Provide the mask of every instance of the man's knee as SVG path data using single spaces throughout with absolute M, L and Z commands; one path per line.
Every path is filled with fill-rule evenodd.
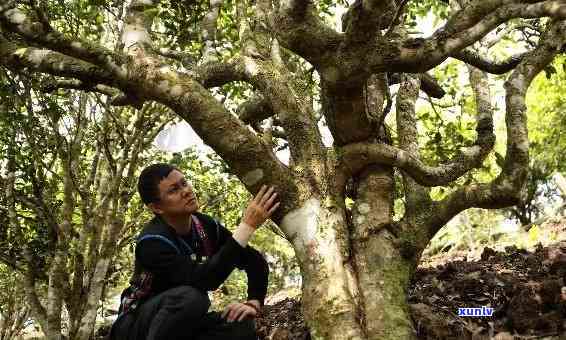
M 239 322 L 234 322 L 233 335 L 231 339 L 238 340 L 256 340 L 257 338 L 256 330 L 255 325 L 255 321 L 249 317 L 244 320 Z
M 210 306 L 210 301 L 207 293 L 190 286 L 179 286 L 169 290 L 167 295 L 171 298 L 175 300 L 185 306 L 189 307 L 194 310 L 200 310 L 203 314 L 207 312 Z

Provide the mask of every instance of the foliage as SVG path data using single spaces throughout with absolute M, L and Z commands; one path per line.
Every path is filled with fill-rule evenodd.
M 61 112 L 52 100 L 44 97 L 41 110 L 45 115 L 37 116 L 29 110 L 32 102 L 26 102 L 26 91 L 29 95 L 29 81 L 22 79 L 24 85 L 7 73 L 1 72 L 0 78 L 5 80 L 4 85 L 0 90 L 0 98 L 5 107 L 0 117 L 2 133 L 3 159 L 13 159 L 13 168 L 18 174 L 15 185 L 20 193 L 24 195 L 32 194 L 41 188 L 45 190 L 46 196 L 57 191 L 58 178 L 42 171 L 43 169 L 37 167 L 37 162 L 44 164 L 46 168 L 57 157 L 55 153 L 57 141 L 52 134 L 46 133 L 53 121 Z M 14 267 L 22 267 L 24 245 L 29 248 L 34 258 L 34 263 L 39 266 L 45 265 L 47 253 L 53 249 L 54 231 L 50 230 L 46 222 L 39 219 L 28 209 L 20 205 L 18 212 L 22 226 L 18 229 L 11 228 L 7 210 L 3 211 L 2 217 L 6 223 L 2 224 L 0 233 L 4 236 L 0 242 L 0 252 L 3 259 Z M 61 204 L 60 195 L 55 199 L 51 202 L 55 208 Z M 39 184 L 36 180 L 38 173 L 42 180 Z M 7 164 L 3 164 L 3 171 L 7 170 Z M 5 201 L 4 207 L 8 207 L 9 202 Z M 28 95 L 27 99 L 32 100 Z
M 23 279 L 21 274 L 16 273 L 10 268 L 0 263 L 0 340 L 8 340 L 15 339 L 25 327 L 30 315 L 30 310 L 25 301 L 25 295 L 20 283 Z
M 505 225 L 502 223 L 504 219 L 502 215 L 495 211 L 476 209 L 471 209 L 460 214 L 452 221 L 439 231 L 431 241 L 424 255 L 431 256 L 445 252 L 472 252 L 481 249 L 486 246 L 491 246 L 496 243 L 503 235 L 507 233 Z
M 105 284 L 104 278 L 112 273 L 99 260 L 111 262 L 116 249 L 132 232 L 138 223 L 136 210 L 127 208 L 134 191 L 134 180 L 128 173 L 134 173 L 139 162 L 143 162 L 147 154 L 143 151 L 168 118 L 159 114 L 164 108 L 151 105 L 135 113 L 130 109 L 112 109 L 98 96 L 77 92 L 61 92 L 62 96 L 48 96 L 31 88 L 40 86 L 35 81 L 23 76 L 15 76 L 2 70 L 0 76 L 7 81 L 0 94 L 4 108 L 0 121 L 1 134 L 4 141 L 3 158 L 8 160 L 1 168 L 3 199 L 6 203 L 1 219 L 8 222 L 0 226 L 0 232 L 4 237 L 0 243 L 0 259 L 22 273 L 31 284 L 27 289 L 30 304 L 35 303 L 34 316 L 41 324 L 48 316 L 43 313 L 53 313 L 49 317 L 60 318 L 61 310 L 41 308 L 41 303 L 56 303 L 57 299 L 64 302 L 69 313 L 69 336 L 76 337 L 89 308 L 97 308 L 96 297 L 100 297 Z M 69 288 L 49 293 L 49 302 L 42 287 L 48 279 L 51 283 L 49 290 L 62 286 Z M 112 228 L 119 228 L 120 234 L 113 234 Z M 46 332 L 47 323 L 42 323 L 42 329 Z M 9 181 L 12 175 L 16 177 L 13 184 Z M 23 281 L 17 287 L 23 291 Z M 114 236 L 117 241 L 108 241 Z M 87 304 L 92 298 L 96 302 Z
M 529 136 L 531 143 L 531 153 L 533 160 L 541 166 L 544 173 L 555 171 L 566 172 L 566 156 L 563 151 L 566 149 L 566 136 L 564 130 L 566 123 L 566 96 L 564 89 L 566 86 L 566 57 L 563 56 L 552 65 L 555 73 L 545 73 L 541 74 L 535 79 L 526 99 L 529 110 Z
M 421 20 L 431 14 L 437 22 L 435 24 L 439 21 L 446 20 L 449 15 L 449 7 L 447 3 L 449 1 L 430 1 L 412 1 L 408 2 L 408 15 L 409 23 L 413 26 L 417 26 L 418 20 Z
M 566 85 L 566 59 L 563 55 L 547 68 L 547 72 L 542 73 L 534 80 L 526 99 L 529 112 L 528 122 L 531 156 L 529 167 L 530 171 L 525 201 L 510 210 L 512 216 L 528 227 L 534 222 L 545 215 L 544 207 L 556 205 L 560 195 L 552 181 L 553 174 L 557 171 L 562 173 L 566 172 L 566 160 L 564 152 L 566 145 L 566 135 L 563 130 L 566 125 L 566 96 L 564 92 Z
M 489 244 L 501 243 L 503 235 L 510 242 L 516 241 L 519 246 L 531 246 L 540 241 L 540 225 L 531 225 L 538 219 L 545 216 L 560 199 L 552 178 L 555 171 L 564 172 L 566 164 L 563 151 L 566 146 L 566 138 L 563 131 L 566 125 L 564 89 L 566 85 L 565 58 L 561 57 L 554 62 L 551 73 L 542 73 L 534 80 L 526 98 L 529 113 L 528 120 L 531 154 L 525 200 L 523 204 L 508 210 L 508 213 L 478 219 L 477 217 L 490 215 L 477 210 L 463 213 L 476 222 L 464 223 L 460 217 L 441 230 L 431 242 L 426 253 L 432 255 L 438 252 L 450 250 L 471 250 Z M 435 158 L 461 146 L 462 137 L 455 136 L 447 129 L 442 117 L 445 110 L 430 117 L 434 110 L 423 105 L 419 113 L 424 127 L 422 137 L 428 147 L 423 150 L 428 159 L 434 162 Z M 470 94 L 457 88 L 454 81 L 450 82 L 446 79 L 455 78 L 458 72 L 450 70 L 455 68 L 448 63 L 445 67 L 438 70 L 436 74 L 443 83 L 443 87 L 452 93 L 449 100 L 462 101 Z M 506 216 L 528 227 L 533 227 L 525 234 L 498 230 L 513 222 L 501 219 Z M 492 178 L 499 167 L 495 159 L 491 158 L 484 164 L 482 181 Z M 445 189 L 440 187 L 436 191 L 438 199 L 444 196 Z M 440 144 L 434 144 L 434 138 L 437 134 L 443 137 Z M 459 132 L 464 135 L 473 130 Z M 548 239 L 552 240 L 554 236 L 550 235 Z M 500 138 L 497 144 L 502 145 Z M 498 121 L 499 126 L 504 122 Z

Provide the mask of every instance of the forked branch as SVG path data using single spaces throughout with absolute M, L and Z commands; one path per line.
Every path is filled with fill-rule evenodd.
M 318 16 L 312 0 L 297 0 L 281 1 L 280 7 L 273 7 L 270 0 L 262 0 L 260 4 L 263 10 L 267 15 L 269 27 L 281 45 L 304 58 L 317 67 L 321 65 L 325 57 L 332 53 L 333 47 L 337 46 L 342 39 L 341 35 L 331 28 L 326 25 Z
M 527 133 L 527 123 L 525 99 L 526 92 L 533 78 L 548 65 L 566 42 L 566 21 L 555 20 L 550 23 L 537 48 L 527 54 L 511 75 L 505 85 L 506 93 L 507 152 L 502 170 L 499 176 L 490 183 L 484 184 L 475 184 L 462 187 L 441 201 L 437 203 L 433 215 L 427 216 L 427 224 L 430 228 L 429 233 L 431 237 L 446 223 L 454 216 L 463 210 L 474 207 L 483 208 L 500 208 L 514 205 L 521 201 L 528 170 L 528 153 L 529 143 Z
M 438 30 L 429 39 L 408 39 L 400 47 L 394 44 L 385 49 L 387 56 L 395 50 L 400 56 L 398 65 L 395 61 L 395 69 L 409 70 L 413 72 L 423 72 L 439 64 L 448 57 L 454 55 L 459 51 L 479 40 L 501 24 L 513 18 L 532 18 L 549 17 L 559 19 L 566 19 L 566 3 L 562 0 L 550 0 L 527 3 L 510 0 L 485 0 L 465 7 L 454 15 L 446 25 Z M 386 61 L 382 52 L 373 59 L 373 69 L 380 72 L 382 64 Z

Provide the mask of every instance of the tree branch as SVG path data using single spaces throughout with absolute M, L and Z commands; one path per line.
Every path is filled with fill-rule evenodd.
M 490 183 L 469 185 L 461 188 L 435 205 L 435 213 L 427 217 L 426 225 L 430 226 L 429 234 L 431 237 L 446 223 L 454 216 L 463 210 L 473 207 L 492 209 L 506 207 L 521 202 L 528 171 L 528 152 L 529 144 L 527 134 L 525 95 L 532 80 L 544 67 L 550 63 L 566 42 L 566 21 L 554 21 L 550 22 L 536 49 L 527 54 L 511 75 L 505 85 L 506 93 L 507 152 L 502 170 L 499 176 Z
M 194 67 L 198 59 L 193 55 L 189 53 L 169 49 L 165 48 L 157 48 L 152 50 L 154 53 L 162 56 L 179 62 L 186 68 L 190 69 Z
M 456 52 L 452 57 L 459 60 L 471 65 L 483 71 L 493 74 L 503 74 L 510 71 L 518 65 L 527 53 L 523 53 L 513 56 L 508 59 L 504 61 L 499 62 L 487 60 L 485 57 L 476 52 L 469 49 L 467 49 L 460 51 Z
M 291 186 L 289 170 L 279 161 L 271 149 L 236 117 L 227 111 L 217 99 L 197 81 L 186 74 L 174 71 L 168 68 L 161 67 L 145 74 L 138 81 L 145 85 L 139 90 L 144 98 L 154 100 L 167 106 L 188 122 L 198 135 L 210 146 L 230 165 L 231 169 L 244 183 L 251 192 L 256 192 L 263 183 L 270 182 L 279 186 Z M 237 65 L 237 69 L 249 79 L 255 76 L 259 66 L 255 65 L 252 58 L 245 57 L 238 59 L 243 62 Z M 231 71 L 235 71 L 233 67 L 220 67 Z
M 216 59 L 215 55 L 216 51 L 215 51 L 216 29 L 217 31 L 216 24 L 222 3 L 222 0 L 209 0 L 210 7 L 208 13 L 205 15 L 201 24 L 202 29 L 201 33 L 204 41 L 204 49 L 202 55 L 202 61 L 205 62 L 211 61 Z
M 401 46 L 391 45 L 374 58 L 374 71 L 380 71 L 381 67 L 376 67 L 385 62 L 383 55 L 388 56 L 392 53 L 396 53 L 400 56 L 398 64 L 394 63 L 394 69 L 400 68 L 406 71 L 417 72 L 423 72 L 439 64 L 447 58 L 477 41 L 501 24 L 513 18 L 534 18 L 543 17 L 566 18 L 566 5 L 563 0 L 551 0 L 528 4 L 518 2 L 514 0 L 495 0 L 478 2 L 465 7 L 454 15 L 446 25 L 437 31 L 428 39 L 408 39 Z
M 74 79 L 51 79 L 42 83 L 41 88 L 43 92 L 48 93 L 52 93 L 59 89 L 69 89 L 80 90 L 86 92 L 94 92 L 106 95 L 110 97 L 115 97 L 123 94 L 122 92 L 114 88 L 107 86 L 98 84 L 86 83 L 82 81 Z
M 309 167 L 320 163 L 323 157 L 322 153 L 322 140 L 316 123 L 315 116 L 309 101 L 298 90 L 298 86 L 295 81 L 294 75 L 285 68 L 278 67 L 270 61 L 255 60 L 251 58 L 246 58 L 248 64 L 245 70 L 250 71 L 247 75 L 250 83 L 260 90 L 263 96 L 268 102 L 273 111 L 277 116 L 287 134 L 292 159 L 298 164 Z M 321 180 L 317 177 L 316 181 Z
M 156 5 L 156 1 L 133 0 L 128 8 L 121 39 L 121 41 L 125 49 L 127 54 L 133 57 L 144 57 L 145 50 L 152 50 L 152 43 L 149 32 L 153 21 L 154 15 L 157 14 Z
M 119 67 L 128 61 L 125 57 L 103 47 L 94 45 L 90 42 L 81 40 L 77 38 L 69 39 L 61 33 L 48 26 L 48 22 L 44 22 L 45 18 L 40 22 L 34 22 L 18 9 L 14 8 L 0 13 L 0 25 L 8 30 L 17 34 L 29 42 L 35 43 L 50 50 L 62 53 L 68 56 L 88 62 L 116 75 L 125 76 L 124 71 Z
M 277 114 L 280 121 L 286 131 L 294 131 L 288 136 L 292 151 L 296 145 L 293 155 L 297 161 L 308 163 L 315 158 L 321 157 L 319 148 L 322 143 L 317 126 L 313 118 L 314 114 L 311 107 L 295 88 L 293 76 L 283 67 L 277 67 L 273 62 L 246 56 L 233 58 L 229 63 L 208 63 L 196 69 L 197 79 L 204 87 L 218 86 L 230 81 L 239 80 L 245 80 L 261 91 L 265 103 L 261 103 L 254 98 L 249 102 L 244 104 L 238 111 L 242 114 L 241 118 L 248 124 L 254 119 L 259 119 L 268 115 Z
M 85 83 L 105 84 L 111 86 L 116 85 L 117 81 L 113 74 L 106 70 L 99 68 L 94 65 L 81 60 L 76 59 L 54 51 L 18 45 L 7 40 L 0 34 L 0 63 L 11 70 L 16 71 L 26 68 L 32 71 L 42 72 L 57 76 L 78 79 Z
M 343 24 L 342 28 L 345 33 L 345 45 L 357 45 L 361 42 L 373 41 L 379 35 L 381 29 L 386 29 L 393 25 L 391 18 L 395 21 L 395 13 L 403 7 L 403 3 L 395 0 L 371 0 L 367 1 L 357 0 L 349 7 L 342 20 Z
M 415 104 L 418 97 L 420 81 L 419 83 L 419 77 L 404 75 L 401 81 L 401 86 L 397 95 L 397 100 L 396 117 L 399 147 L 404 150 L 416 159 L 420 159 L 420 153 L 418 145 L 418 139 L 417 124 L 415 112 Z M 416 215 L 420 209 L 427 209 L 431 202 L 430 194 L 430 190 L 418 184 L 408 175 L 403 170 L 402 174 L 403 180 L 403 187 L 405 194 L 405 216 Z
M 211 62 L 205 63 L 195 68 L 192 73 L 196 81 L 206 88 L 217 87 L 224 85 L 231 82 L 246 80 L 247 76 L 246 75 L 244 59 L 238 56 L 226 62 Z
M 30 306 L 31 307 L 34 318 L 36 318 L 41 327 L 43 331 L 47 333 L 48 329 L 48 319 L 47 312 L 45 308 L 41 303 L 38 297 L 37 293 L 35 289 L 36 277 L 35 269 L 32 263 L 32 256 L 28 254 L 25 256 L 28 260 L 28 267 L 26 272 L 24 276 L 25 277 L 24 284 L 24 288 L 27 299 L 26 299 Z M 30 251 L 26 250 L 29 254 Z
M 420 89 L 424 92 L 431 97 L 436 98 L 442 98 L 445 94 L 445 92 L 435 79 L 427 73 L 422 73 L 420 78 Z M 388 75 L 389 85 L 397 84 L 401 82 L 401 74 L 397 73 L 393 73 Z
M 268 101 L 261 96 L 255 95 L 247 101 L 240 105 L 236 111 L 236 113 L 238 116 L 244 123 L 249 124 L 260 122 L 274 115 L 275 114 L 271 108 Z
M 400 20 L 402 16 L 406 6 L 409 1 L 410 0 L 401 0 L 398 4 L 397 8 L 393 17 L 385 34 L 385 37 L 389 35 L 394 31 L 395 27 Z
M 487 154 L 486 150 L 488 145 L 483 146 L 477 145 L 465 149 L 456 157 L 448 163 L 434 167 L 426 165 L 420 160 L 412 155 L 408 152 L 389 145 L 383 144 L 354 143 L 342 147 L 341 167 L 343 167 L 348 175 L 353 175 L 368 165 L 374 163 L 383 164 L 396 167 L 402 169 L 412 177 L 418 183 L 425 186 L 434 186 L 445 185 L 455 180 L 467 172 L 471 169 L 479 167 Z
M 414 127 L 414 105 L 412 101 L 414 88 L 418 89 L 417 85 L 404 84 L 407 98 L 402 97 L 398 103 L 398 129 L 400 141 L 400 149 L 383 144 L 371 144 L 365 143 L 349 144 L 342 148 L 343 153 L 341 163 L 346 172 L 346 178 L 355 174 L 366 166 L 372 163 L 380 163 L 398 167 L 408 174 L 420 185 L 431 186 L 445 185 L 455 180 L 472 169 L 480 167 L 487 156 L 494 146 L 495 138 L 493 127 L 492 109 L 490 103 L 489 87 L 486 79 L 477 79 L 479 75 L 475 74 L 476 79 L 471 80 L 476 96 L 476 105 L 477 109 L 476 120 L 477 139 L 472 147 L 462 149 L 458 155 L 447 163 L 435 167 L 427 166 L 419 159 Z
M 317 68 L 321 66 L 323 59 L 330 56 L 335 48 L 343 40 L 342 35 L 338 33 L 329 27 L 318 17 L 314 6 L 312 0 L 291 0 L 281 2 L 280 8 L 272 8 L 271 4 L 271 0 L 261 0 L 260 7 L 266 15 L 270 29 L 282 46 L 296 53 L 307 60 Z
M 482 44 L 489 49 L 490 48 L 494 46 L 502 40 L 516 29 L 533 28 L 533 26 L 525 23 L 521 23 L 523 24 L 517 24 L 513 25 L 509 24 L 506 24 L 506 27 L 497 32 L 494 36 L 487 39 Z

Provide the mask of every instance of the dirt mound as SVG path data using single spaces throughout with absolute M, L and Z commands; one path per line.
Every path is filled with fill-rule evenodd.
M 287 298 L 273 305 L 268 305 L 264 307 L 261 317 L 256 320 L 256 327 L 258 331 L 258 335 L 260 339 L 279 340 L 293 339 L 302 340 L 310 340 L 310 336 L 302 314 L 300 310 L 300 302 L 291 298 Z
M 409 301 L 418 337 L 424 339 L 511 339 L 547 337 L 547 339 L 563 339 L 566 335 L 566 242 L 547 247 L 537 247 L 536 251 L 530 252 L 508 246 L 504 252 L 497 252 L 490 248 L 485 248 L 479 261 L 455 261 L 432 268 L 418 268 L 409 291 Z M 311 339 L 300 310 L 300 303 L 292 299 L 286 299 L 276 304 L 265 308 L 264 313 L 257 323 L 260 339 L 278 340 L 285 339 Z M 493 308 L 493 315 L 489 317 L 458 317 L 458 309 L 467 307 L 480 307 Z
M 430 268 L 417 270 L 410 290 L 409 301 L 413 306 L 413 315 L 421 337 L 433 339 L 492 337 L 500 333 L 513 334 L 517 336 L 558 336 L 566 334 L 566 288 L 564 284 L 566 280 L 566 242 L 547 247 L 539 247 L 532 253 L 512 247 L 507 247 L 504 252 L 497 252 L 489 248 L 485 248 L 478 262 L 456 261 Z M 493 307 L 493 317 L 458 317 L 458 309 L 465 307 Z M 423 304 L 430 308 L 432 321 L 427 319 Z

